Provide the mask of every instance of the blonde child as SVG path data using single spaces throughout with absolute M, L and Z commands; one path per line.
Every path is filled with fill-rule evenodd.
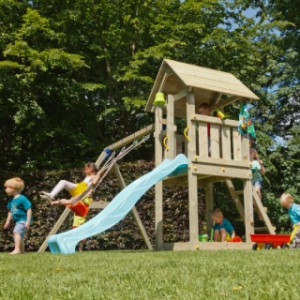
M 300 226 L 300 205 L 295 204 L 293 196 L 290 194 L 285 192 L 285 193 L 282 194 L 280 200 L 281 205 L 287 209 L 288 209 L 288 213 L 293 226 Z M 300 230 L 299 228 L 296 232 L 295 237 L 295 243 L 296 247 L 300 246 Z
M 59 181 L 57 185 L 53 189 L 50 193 L 43 191 L 41 193 L 41 197 L 45 199 L 49 200 L 51 205 L 66 205 L 75 204 L 76 202 L 72 203 L 72 199 L 67 199 L 55 200 L 55 198 L 61 191 L 66 190 L 69 192 L 72 197 L 78 196 L 84 192 L 93 185 L 97 183 L 102 174 L 101 171 L 97 172 L 97 168 L 95 164 L 91 162 L 85 164 L 83 172 L 86 175 L 83 181 L 77 184 L 64 180 Z
M 263 184 L 263 180 L 262 175 L 264 175 L 266 171 L 262 160 L 259 160 L 258 152 L 253 148 L 251 148 L 250 151 L 250 155 L 252 174 L 252 181 L 254 188 L 258 195 L 261 200 L 262 196 L 262 192 L 261 192 Z
M 222 211 L 220 209 L 216 209 L 212 212 L 211 217 L 215 224 L 214 229 L 214 241 L 219 242 L 219 241 L 223 242 L 226 241 L 228 235 L 229 235 L 231 239 L 235 237 L 235 232 L 234 228 L 231 223 L 228 219 L 224 218 Z
M 6 194 L 12 197 L 8 202 L 7 207 L 9 211 L 6 221 L 4 225 L 4 229 L 8 229 L 10 225 L 11 220 L 13 219 L 15 223 L 13 233 L 15 245 L 15 249 L 10 253 L 11 255 L 20 254 L 25 252 L 24 240 L 25 232 L 29 230 L 32 220 L 32 216 L 31 203 L 26 196 L 21 194 L 24 188 L 24 181 L 20 178 L 16 177 L 7 180 L 4 185 Z

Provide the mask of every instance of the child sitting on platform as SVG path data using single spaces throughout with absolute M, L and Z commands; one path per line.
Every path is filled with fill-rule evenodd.
M 100 178 L 102 174 L 101 170 L 97 172 L 97 168 L 95 164 L 91 162 L 85 164 L 83 172 L 86 176 L 84 180 L 77 184 L 64 180 L 60 180 L 50 193 L 43 191 L 41 193 L 41 197 L 48 200 L 51 205 L 69 205 L 77 203 L 75 202 L 73 203 L 72 199 L 68 199 L 55 200 L 55 197 L 63 190 L 67 190 L 73 198 L 80 195 L 93 185 L 96 185 Z
M 286 192 L 282 194 L 280 200 L 281 205 L 287 209 L 288 209 L 288 213 L 293 226 L 300 226 L 300 205 L 294 203 L 294 199 L 292 195 Z M 298 247 L 300 246 L 300 228 L 296 231 L 295 236 L 295 246 Z
M 225 218 L 224 217 L 222 211 L 219 209 L 215 209 L 212 213 L 211 215 L 213 220 L 215 224 L 214 229 L 214 241 L 217 242 L 223 242 L 227 240 L 232 239 L 235 237 L 235 231 L 230 221 Z

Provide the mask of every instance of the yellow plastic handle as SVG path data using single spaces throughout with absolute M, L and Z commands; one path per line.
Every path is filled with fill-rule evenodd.
M 169 146 L 167 144 L 167 140 L 169 139 L 168 135 L 164 138 L 163 142 L 164 148 L 165 146 L 166 151 L 169 151 Z
M 189 124 L 185 129 L 184 131 L 184 135 L 187 141 L 190 141 L 190 137 L 188 136 L 188 132 L 190 128 Z

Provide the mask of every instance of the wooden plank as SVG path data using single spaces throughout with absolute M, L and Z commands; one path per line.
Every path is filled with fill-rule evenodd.
M 182 98 L 186 97 L 188 93 L 188 89 L 186 88 L 183 89 L 175 95 L 174 94 L 174 98 L 173 101 L 175 102 L 182 99 Z
M 216 176 L 221 177 L 234 178 L 249 179 L 250 175 L 252 174 L 248 171 L 250 170 L 243 169 L 236 167 L 220 166 L 208 165 L 200 164 L 202 165 L 193 164 L 191 167 L 193 174 L 204 175 Z
M 219 125 L 211 124 L 210 126 L 210 130 L 211 148 L 211 157 L 214 158 L 219 159 L 220 157 L 220 129 Z
M 256 192 L 254 188 L 253 189 L 253 195 L 254 201 L 256 205 L 256 207 L 259 212 L 259 213 L 263 218 L 263 220 L 266 226 L 267 227 L 270 234 L 275 234 L 275 231 L 273 225 L 272 225 L 270 220 L 262 203 L 261 200 Z
M 138 212 L 134 206 L 131 211 L 132 214 L 137 224 L 139 230 L 141 234 L 143 239 L 147 246 L 149 250 L 153 250 L 153 248 L 149 238 L 145 229 L 138 213 Z M 118 183 L 121 189 L 124 189 L 126 186 L 126 184 L 118 166 L 116 162 L 113 167 L 114 169 L 114 171 L 118 181 Z
M 242 136 L 242 160 L 247 161 L 249 162 L 250 165 L 250 152 L 249 140 L 247 136 Z
M 199 230 L 198 213 L 198 195 L 197 176 L 194 175 L 190 169 L 188 172 L 188 179 L 189 201 L 189 224 L 190 242 L 194 242 L 198 241 Z M 195 124 L 191 122 L 191 118 L 195 111 L 195 96 L 192 90 L 188 95 L 187 106 L 187 125 L 190 128 L 189 133 L 190 140 L 188 143 L 188 158 L 190 162 L 196 156 L 196 131 Z
M 193 251 L 204 250 L 251 250 L 254 243 L 250 242 L 247 243 L 243 242 L 238 243 L 222 242 L 224 243 L 218 242 L 199 242 L 199 241 L 195 243 L 189 242 L 184 242 L 168 243 L 164 243 L 163 247 L 166 251 L 170 250 L 177 251 L 190 251 L 195 250 Z
M 254 94 L 244 86 L 242 85 L 234 84 L 234 82 L 231 82 L 230 84 L 218 81 L 215 81 L 209 80 L 195 76 L 189 75 L 190 74 L 177 73 L 182 81 L 184 82 L 186 86 L 197 88 L 203 88 L 207 90 L 218 92 L 220 92 L 224 94 L 227 94 L 239 96 L 252 99 L 256 99 L 258 97 Z
M 174 96 L 172 95 L 168 95 L 167 112 L 167 132 L 168 140 L 167 145 L 168 143 L 168 149 L 165 149 L 165 158 L 172 159 L 176 158 L 175 157 L 176 149 L 175 142 L 176 138 L 175 137 L 176 131 L 176 127 L 174 123 Z
M 222 101 L 222 102 L 211 107 L 211 110 L 220 109 L 221 109 L 235 102 L 241 98 L 241 96 L 238 96 L 234 95 L 232 96 L 227 99 Z
M 248 180 L 244 180 L 244 210 L 245 220 L 244 218 L 245 224 L 245 228 L 246 242 L 250 242 L 251 240 L 250 235 L 254 233 L 254 226 L 253 207 L 253 199 L 252 186 L 252 182 L 249 178 Z
M 205 123 L 201 123 L 199 124 L 198 125 L 198 135 L 199 155 L 200 157 L 205 159 L 208 158 L 209 149 L 208 134 L 207 124 Z
M 95 163 L 98 169 L 99 169 L 100 166 L 105 159 L 107 154 L 105 151 L 102 151 L 100 155 L 96 161 Z
M 241 201 L 240 200 L 238 195 L 231 180 L 225 180 L 225 182 L 226 184 L 232 199 L 243 221 L 245 219 L 244 214 L 244 208 Z
M 242 159 L 242 139 L 241 135 L 236 127 L 232 129 L 233 141 L 233 159 L 236 161 L 241 161 Z
M 196 157 L 193 159 L 193 163 L 204 164 L 209 164 L 221 166 L 229 166 L 236 167 L 245 168 L 249 170 L 249 162 L 245 161 L 239 161 L 229 160 L 218 158 L 214 158 L 208 157 L 207 159 L 200 157 Z
M 235 120 L 231 120 L 227 119 L 226 120 L 222 120 L 217 117 L 207 116 L 198 114 L 194 114 L 192 117 L 192 121 L 197 122 L 203 123 L 207 123 L 219 125 L 233 127 L 237 128 L 239 123 L 239 122 Z
M 60 228 L 68 216 L 71 210 L 70 209 L 66 207 L 65 209 L 53 227 L 46 238 L 43 243 L 40 247 L 38 251 L 38 253 L 44 253 L 48 246 L 48 238 L 53 235 L 57 233 Z
M 155 185 L 155 246 L 156 250 L 162 250 L 163 246 L 163 184 L 161 180 L 160 182 Z M 162 108 L 156 106 L 155 111 L 155 165 L 156 167 L 162 163 L 162 154 L 163 152 L 161 136 L 162 124 L 161 126 L 162 112 Z
M 206 214 L 207 229 L 210 231 L 206 233 L 208 234 L 213 227 L 214 223 L 211 216 L 211 212 L 213 211 L 214 205 L 213 189 L 213 185 L 214 184 L 210 183 L 205 187 L 205 195 L 206 209 L 205 216 Z
M 116 150 L 126 145 L 147 135 L 151 133 L 155 130 L 155 128 L 154 124 L 151 124 L 144 128 L 143 128 L 136 132 L 114 143 L 107 147 L 105 149 Z
M 230 127 L 226 126 L 222 126 L 221 133 L 221 137 L 222 154 L 222 158 L 227 160 L 231 160 L 231 131 Z

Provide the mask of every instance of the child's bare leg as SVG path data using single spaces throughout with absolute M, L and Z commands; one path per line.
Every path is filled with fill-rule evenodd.
M 70 199 L 62 199 L 58 200 L 59 204 L 62 205 L 71 205 L 72 204 L 72 200 Z
M 214 240 L 215 242 L 219 241 L 220 235 L 220 234 L 219 230 L 214 230 Z
M 257 186 L 256 185 L 255 190 L 258 195 L 261 200 L 262 198 L 261 188 Z
M 221 235 L 221 242 L 222 242 L 226 241 L 226 237 L 227 235 L 226 230 L 222 228 L 220 231 Z
M 46 196 L 52 200 L 54 200 L 57 195 L 62 191 L 65 190 L 69 191 L 75 188 L 76 186 L 77 185 L 73 183 L 66 180 L 60 180 L 50 193 L 45 192 L 41 192 L 41 194 Z
M 15 245 L 15 249 L 9 254 L 13 255 L 22 253 L 22 238 L 20 234 L 14 231 L 13 233 Z

